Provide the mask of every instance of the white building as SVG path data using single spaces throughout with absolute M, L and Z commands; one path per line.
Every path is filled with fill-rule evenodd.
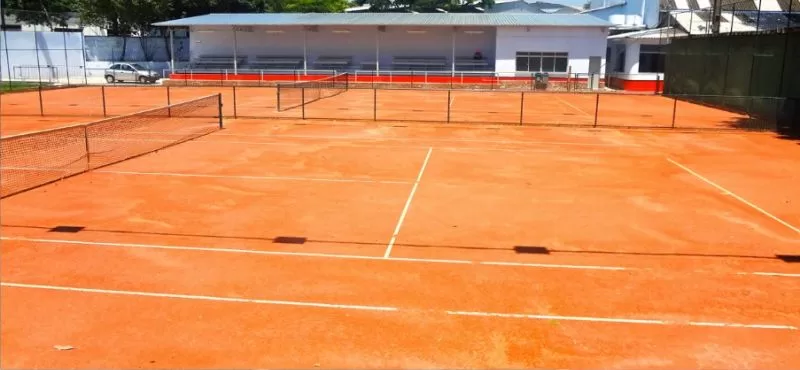
M 567 73 L 602 73 L 605 57 L 609 23 L 587 14 L 421 14 L 401 13 L 285 14 L 212 14 L 158 23 L 156 27 L 190 27 L 190 54 L 195 67 L 224 68 L 237 72 L 249 69 L 330 69 L 335 66 L 339 70 L 418 70 L 448 72 L 481 70 L 495 72 L 501 76 L 531 75 L 536 72 L 548 72 L 556 76 Z M 473 59 L 477 50 L 484 58 Z
M 619 89 L 643 91 L 660 91 L 663 87 L 666 48 L 673 38 L 708 34 L 712 33 L 712 8 L 713 0 L 593 0 L 592 6 L 596 8 L 583 13 L 596 15 L 613 23 L 609 38 L 606 71 L 608 78 L 608 86 Z M 800 0 L 721 0 L 720 24 L 719 33 L 753 32 L 800 26 Z M 610 5 L 604 5 L 601 1 L 615 1 Z M 635 13 L 641 9 L 641 15 Z

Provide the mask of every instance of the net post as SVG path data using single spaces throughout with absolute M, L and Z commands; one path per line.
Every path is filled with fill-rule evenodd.
M 594 122 L 593 127 L 595 127 L 596 129 L 598 122 L 599 103 L 600 97 L 599 99 L 600 94 L 598 93 L 597 92 L 596 97 L 595 114 L 594 118 Z
M 305 113 L 305 88 L 301 88 L 301 118 L 304 119 L 306 118 Z
M 673 97 L 673 102 L 672 121 L 671 128 L 675 128 L 676 117 L 677 101 L 677 97 Z
M 42 93 L 42 89 L 41 82 L 38 87 L 39 106 L 40 110 L 40 115 L 44 117 L 43 100 Z
M 448 89 L 448 93 L 447 98 L 448 96 L 447 103 L 447 123 L 450 123 L 451 109 L 451 94 L 452 90 Z
M 232 86 L 233 94 L 233 110 L 234 118 L 238 118 L 237 115 L 237 102 L 236 85 L 234 85 Z
M 103 116 L 106 117 L 107 117 L 106 97 L 105 90 L 105 86 L 101 86 L 102 105 L 103 111 Z
M 520 110 L 519 122 L 520 126 L 523 125 L 524 104 L 525 91 L 521 91 Z
M 377 121 L 377 88 L 373 88 L 373 120 L 376 121 Z
M 223 117 L 222 106 L 223 108 L 222 99 L 222 95 L 220 92 L 217 96 L 218 100 L 218 105 L 217 103 L 218 109 L 219 129 L 223 129 Z

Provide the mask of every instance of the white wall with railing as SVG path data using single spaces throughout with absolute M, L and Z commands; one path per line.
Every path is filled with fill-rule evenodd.
M 236 56 L 252 60 L 257 56 L 304 56 L 304 51 L 308 61 L 308 68 L 312 68 L 313 62 L 322 56 L 353 57 L 353 67 L 357 68 L 366 62 L 380 61 L 381 69 L 390 69 L 394 56 L 413 57 L 445 57 L 450 63 L 455 48 L 455 57 L 471 57 L 478 49 L 488 59 L 494 59 L 495 47 L 495 28 L 488 27 L 383 27 L 380 31 L 378 27 L 367 26 L 320 26 L 307 31 L 302 27 L 253 27 L 244 31 L 237 31 L 235 35 L 231 28 L 223 27 L 192 27 L 191 32 L 191 55 L 193 59 L 208 55 L 233 56 L 234 36 L 237 44 Z M 448 64 L 445 69 L 450 70 L 452 65 Z
M 590 57 L 601 57 L 601 65 L 605 65 L 606 46 L 608 33 L 606 29 L 597 27 L 539 27 L 519 28 L 503 27 L 497 29 L 496 71 L 503 73 L 512 73 L 516 71 L 516 52 L 555 52 L 568 53 L 568 64 L 572 73 L 589 73 Z

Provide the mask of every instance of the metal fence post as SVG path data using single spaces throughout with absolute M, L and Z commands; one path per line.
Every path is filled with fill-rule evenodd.
M 593 127 L 597 127 L 598 123 L 599 107 L 599 103 L 600 97 L 599 99 L 600 94 L 598 92 L 596 95 L 596 101 L 595 112 L 594 123 Z
M 520 111 L 519 121 L 520 125 L 523 125 L 524 104 L 525 91 L 521 91 Z
M 451 107 L 451 94 L 452 90 L 448 89 L 448 93 L 447 98 L 448 96 L 447 103 L 447 123 L 450 123 Z
M 42 89 L 41 82 L 38 87 L 39 105 L 40 111 L 40 115 L 44 117 L 43 100 L 42 93 Z
M 106 117 L 107 117 L 106 97 L 105 90 L 105 86 L 101 86 L 102 105 L 103 111 L 103 116 Z
M 167 103 L 168 117 L 172 117 L 171 114 L 171 101 L 170 86 L 167 86 L 166 89 Z
M 306 118 L 305 109 L 305 88 L 301 88 L 301 112 L 302 110 L 301 116 L 302 114 L 301 118 L 304 119 Z
M 675 97 L 673 97 L 673 104 L 672 121 L 671 128 L 675 128 L 676 116 L 677 102 L 677 98 Z
M 69 65 L 68 58 L 66 35 L 66 32 L 62 32 L 63 41 L 64 49 L 65 63 L 65 67 L 67 75 L 66 77 L 67 79 L 67 86 L 71 86 L 70 79 Z
M 222 95 L 220 92 L 218 95 L 218 110 L 219 124 L 219 128 L 222 129 L 223 127 L 223 110 Z
M 377 121 L 377 88 L 373 88 L 373 120 L 376 121 Z
M 234 118 L 238 118 L 237 109 L 237 102 L 236 85 L 234 85 L 232 86 L 233 94 L 233 110 Z
M 276 86 L 277 92 L 277 111 L 280 112 L 281 110 L 281 86 L 279 82 Z

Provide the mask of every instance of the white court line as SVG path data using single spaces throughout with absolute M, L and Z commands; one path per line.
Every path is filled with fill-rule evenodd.
M 268 251 L 244 249 L 216 247 L 144 244 L 136 243 L 100 242 L 88 241 L 32 238 L 1 236 L 0 240 L 24 241 L 33 243 L 56 244 L 66 244 L 102 247 L 133 248 L 169 250 L 196 251 L 224 253 L 230 253 L 295 257 L 313 257 L 381 261 L 413 262 L 422 263 L 457 264 L 493 264 L 503 266 L 520 266 L 552 268 L 577 269 L 611 271 L 617 271 L 621 269 L 632 269 L 623 267 L 611 266 L 573 265 L 563 264 L 527 264 L 523 265 L 486 261 L 486 263 L 465 260 L 391 257 L 341 254 L 302 252 Z
M 765 210 L 730 191 L 683 165 L 669 158 L 666 158 L 669 162 L 689 173 L 706 183 L 716 188 L 725 194 L 730 196 L 759 212 L 764 215 L 785 226 L 800 235 L 800 229 L 773 215 Z
M 423 175 L 432 153 L 433 148 L 432 147 L 428 149 L 425 159 L 422 164 L 415 182 L 411 190 L 392 235 L 385 251 L 384 258 L 389 258 L 392 250 L 405 218 Z
M 593 117 L 593 115 L 588 114 L 588 113 L 574 105 L 560 98 L 561 97 L 554 96 L 557 100 L 568 106 L 585 115 Z
M 181 173 L 161 172 L 120 171 L 114 170 L 96 170 L 92 173 L 100 173 L 126 175 L 160 176 L 171 177 L 191 177 L 208 178 L 231 179 L 260 180 L 304 181 L 321 182 L 352 183 L 369 183 L 392 184 L 411 184 L 411 181 L 393 180 L 386 180 L 331 178 L 292 177 L 290 176 L 261 176 L 239 175 L 224 175 L 202 174 Z
M 602 323 L 674 326 L 684 325 L 723 328 L 735 328 L 785 330 L 797 330 L 797 327 L 789 325 L 763 324 L 749 324 L 718 322 L 689 322 L 685 323 L 654 319 L 635 319 L 583 316 L 544 315 L 519 313 L 501 313 L 474 311 L 458 311 L 454 310 L 438 311 L 430 309 L 411 309 L 388 306 L 342 304 L 315 302 L 258 299 L 248 298 L 182 294 L 155 292 L 103 289 L 52 285 L 2 282 L 0 286 L 10 288 L 49 290 L 114 295 L 206 301 L 288 306 L 361 311 L 376 311 L 397 313 L 418 312 L 442 313 L 457 316 L 469 316 L 560 321 L 574 321 L 598 323 Z
M 335 304 L 315 302 L 288 301 L 282 300 L 272 300 L 213 296 L 164 293 L 136 291 L 102 289 L 71 287 L 50 285 L 30 284 L 3 282 L 0 286 L 8 287 L 52 290 L 119 295 L 139 296 L 180 299 L 248 303 L 271 305 L 298 306 L 304 307 L 325 308 L 352 310 L 383 311 L 399 311 L 394 307 L 341 304 Z
M 581 265 L 573 265 L 551 264 L 529 263 L 507 262 L 482 261 L 478 264 L 486 265 L 509 266 L 514 266 L 546 268 L 578 269 L 584 269 L 603 270 L 616 271 L 629 270 L 629 268 L 612 266 L 603 266 Z
M 767 272 L 740 272 L 737 274 L 742 275 L 754 275 L 759 276 L 780 277 L 787 277 L 800 278 L 800 273 L 787 273 Z
M 257 134 L 249 135 L 220 132 L 215 132 L 213 136 L 247 137 L 247 138 L 258 137 L 265 137 L 279 139 L 289 138 L 304 139 L 331 140 L 370 141 L 409 141 L 432 142 L 460 142 L 477 143 L 538 145 L 539 144 L 562 145 L 587 146 L 608 147 L 640 147 L 640 145 L 630 144 L 592 143 L 534 140 L 530 141 L 512 140 L 490 140 L 468 139 L 446 139 L 426 138 L 422 137 L 416 138 L 384 137 L 362 137 L 340 136 L 333 135 L 329 136 L 323 135 L 263 135 Z
M 578 316 L 544 315 L 509 313 L 498 313 L 474 311 L 446 311 L 448 315 L 490 317 L 505 318 L 517 318 L 541 320 L 571 321 L 595 322 L 629 324 L 664 325 L 680 325 L 731 328 L 767 329 L 782 330 L 798 330 L 796 326 L 786 325 L 760 324 L 749 324 L 718 322 L 698 322 L 690 321 L 683 323 L 675 321 L 652 319 L 633 319 L 617 318 Z
M 564 154 L 562 153 L 575 154 L 600 155 L 606 154 L 617 155 L 619 154 L 601 151 L 576 151 L 563 148 L 554 150 L 552 149 L 528 148 L 506 148 L 484 147 L 468 147 L 446 146 L 436 146 L 436 150 L 441 149 L 455 151 L 491 151 L 508 152 L 551 153 Z M 376 144 L 372 145 L 347 143 L 339 143 L 335 144 L 325 144 L 330 147 L 335 146 L 349 148 L 357 148 L 380 149 L 390 150 L 397 149 L 426 149 L 430 147 L 426 145 L 388 145 Z M 195 143 L 204 143 L 217 144 L 215 143 L 230 144 L 258 145 L 269 146 L 308 146 L 308 143 L 288 142 L 261 142 L 247 141 L 225 140 L 196 140 Z
M 455 96 L 451 96 L 449 103 L 449 107 L 452 107 L 453 103 L 455 99 Z

